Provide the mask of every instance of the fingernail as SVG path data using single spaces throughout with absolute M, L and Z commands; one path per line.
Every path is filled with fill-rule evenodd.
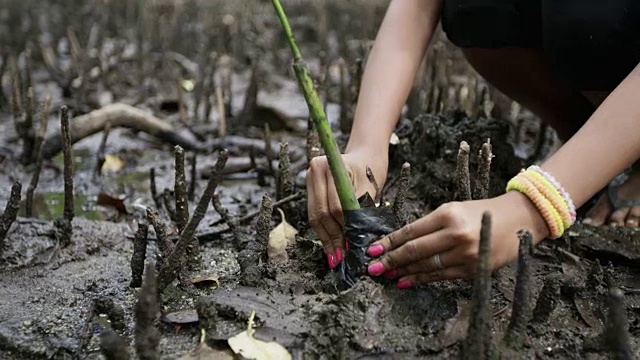
M 379 244 L 375 244 L 375 245 L 370 246 L 367 251 L 369 255 L 373 257 L 377 257 L 383 254 L 384 250 L 383 246 Z
M 335 252 L 336 260 L 336 265 L 343 261 L 343 259 L 344 259 L 342 250 L 339 248 L 337 248 Z
M 384 273 L 383 276 L 387 279 L 392 279 L 396 277 L 397 275 L 397 271 L 395 268 Z
M 583 219 L 582 223 L 586 225 L 591 225 L 593 220 L 590 218 L 586 218 L 584 219 Z
M 368 270 L 369 274 L 373 276 L 377 276 L 383 273 L 385 269 L 384 270 L 384 265 L 380 262 L 375 262 L 377 263 L 373 263 L 368 266 Z
M 337 264 L 336 263 L 336 259 L 334 254 L 332 253 L 330 253 L 327 255 L 328 259 L 328 263 L 331 269 L 333 269 L 335 268 Z
M 638 222 L 635 220 L 627 220 L 626 224 L 628 225 L 626 226 L 634 227 L 638 226 Z
M 618 223 L 614 222 L 612 222 L 608 224 L 610 225 L 608 226 L 613 227 L 618 227 Z
M 406 289 L 410 288 L 414 286 L 414 284 L 412 281 L 405 279 L 401 279 L 403 280 L 398 281 L 397 286 L 398 289 Z

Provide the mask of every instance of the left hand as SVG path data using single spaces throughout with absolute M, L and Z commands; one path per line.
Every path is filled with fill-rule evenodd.
M 368 271 L 371 276 L 384 276 L 390 279 L 398 279 L 397 287 L 403 289 L 442 280 L 463 279 L 472 279 L 476 272 L 482 215 L 486 211 L 491 212 L 491 270 L 498 269 L 516 260 L 519 244 L 517 233 L 521 228 L 531 231 L 534 245 L 549 235 L 547 225 L 535 206 L 527 197 L 520 193 L 512 191 L 495 198 L 464 202 L 453 202 L 444 204 L 426 216 L 411 223 L 373 243 L 368 250 L 370 256 L 382 256 L 369 264 Z M 439 268 L 435 255 L 439 255 L 441 268 Z

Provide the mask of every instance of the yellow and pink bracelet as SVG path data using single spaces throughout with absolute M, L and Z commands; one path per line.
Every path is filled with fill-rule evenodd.
M 570 196 L 554 177 L 549 174 L 536 165 L 534 165 L 522 171 L 508 182 L 506 192 L 514 190 L 521 192 L 533 202 L 546 222 L 550 232 L 550 238 L 555 239 L 561 237 L 566 229 L 570 227 L 575 221 L 576 217 L 576 210 L 574 205 Z

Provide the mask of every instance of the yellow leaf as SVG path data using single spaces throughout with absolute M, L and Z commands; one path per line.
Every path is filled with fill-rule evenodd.
M 298 230 L 288 223 L 286 220 L 284 212 L 278 207 L 282 219 L 281 223 L 270 232 L 267 250 L 268 258 L 277 263 L 284 263 L 289 259 L 286 250 L 288 245 L 295 241 L 295 237 L 298 233 Z
M 116 156 L 107 154 L 105 154 L 105 160 L 102 166 L 102 171 L 106 171 L 117 172 L 121 170 L 124 166 L 124 161 L 120 158 Z
M 253 321 L 255 314 L 255 309 L 250 316 L 247 330 L 236 335 L 228 339 L 228 344 L 235 353 L 242 356 L 243 358 L 251 360 L 292 360 L 291 354 L 281 345 L 275 342 L 266 342 L 253 338 L 254 331 L 253 328 Z

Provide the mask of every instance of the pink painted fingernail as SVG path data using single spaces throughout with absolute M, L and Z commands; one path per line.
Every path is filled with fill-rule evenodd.
M 343 261 L 344 258 L 343 255 L 342 249 L 338 248 L 335 251 L 336 261 L 336 265 Z
M 337 266 L 336 261 L 335 255 L 332 253 L 330 253 L 327 255 L 328 259 L 328 263 L 331 269 L 333 269 Z
M 397 275 L 397 271 L 395 268 L 384 273 L 383 276 L 387 279 L 392 279 L 396 277 Z
M 384 253 L 384 249 L 382 245 L 379 244 L 375 244 L 375 245 L 370 246 L 367 251 L 369 255 L 373 257 L 377 257 Z
M 368 266 L 368 270 L 369 274 L 373 276 L 377 276 L 383 273 L 385 269 L 384 270 L 384 265 L 380 262 L 375 262 L 377 263 L 373 263 Z
M 406 289 L 410 288 L 414 286 L 414 284 L 412 281 L 405 279 L 403 279 L 397 282 L 397 288 L 400 289 Z

